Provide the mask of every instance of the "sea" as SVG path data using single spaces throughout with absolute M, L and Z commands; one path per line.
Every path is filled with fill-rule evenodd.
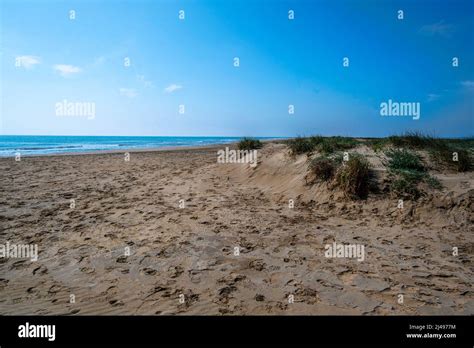
M 151 136 L 42 136 L 20 135 L 0 135 L 0 157 L 15 157 L 18 153 L 22 156 L 30 156 L 73 153 L 84 153 L 108 151 L 121 151 L 139 149 L 149 149 L 186 146 L 201 146 L 217 144 L 226 144 L 238 141 L 244 137 L 220 137 L 216 136 L 210 137 Z M 260 140 L 278 139 L 274 137 L 253 137 Z

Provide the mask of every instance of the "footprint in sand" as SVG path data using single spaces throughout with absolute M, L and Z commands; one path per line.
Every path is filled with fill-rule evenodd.
M 266 264 L 261 260 L 254 260 L 249 263 L 249 268 L 254 269 L 258 271 L 262 271 L 266 268 Z
M 184 271 L 182 267 L 180 266 L 172 266 L 168 268 L 168 273 L 170 278 L 176 278 L 180 276 Z
M 157 270 L 147 267 L 140 269 L 140 273 L 147 275 L 155 275 L 157 272 Z
M 46 266 L 42 265 L 41 266 L 34 269 L 32 273 L 33 275 L 37 275 L 35 274 L 37 273 L 41 275 L 49 273 L 48 272 L 48 270 Z
M 94 268 L 84 267 L 80 269 L 80 271 L 87 274 L 91 274 L 95 272 L 95 269 Z
M 117 258 L 116 261 L 118 263 L 127 263 L 127 256 L 121 256 Z
M 111 300 L 109 300 L 109 304 L 113 306 L 114 307 L 122 306 L 124 305 L 123 301 L 115 299 Z
M 226 286 L 220 289 L 218 293 L 218 302 L 226 304 L 228 303 L 231 293 L 237 291 L 237 287 L 233 285 L 229 286 Z
M 53 285 L 48 289 L 48 293 L 51 294 L 55 294 L 59 292 L 61 290 L 61 286 L 57 285 Z
M 9 280 L 1 278 L 0 279 L 0 290 L 2 290 L 8 285 L 9 281 Z
M 27 260 L 20 260 L 15 262 L 14 262 L 10 268 L 10 270 L 17 270 L 23 268 L 27 266 L 26 261 Z

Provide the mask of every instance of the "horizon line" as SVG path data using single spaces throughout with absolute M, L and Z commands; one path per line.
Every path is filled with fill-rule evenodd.
M 387 138 L 391 136 L 406 136 L 409 131 L 398 134 L 393 134 L 385 136 L 359 136 L 355 135 L 351 136 L 347 135 L 322 135 L 317 133 L 309 135 L 280 136 L 269 136 L 247 135 L 233 136 L 235 135 L 218 135 L 220 136 L 212 135 L 72 135 L 56 134 L 52 135 L 34 134 L 0 134 L 0 137 L 4 136 L 7 137 L 21 136 L 25 137 L 29 136 L 52 137 L 150 137 L 148 138 L 157 137 L 164 137 L 201 138 L 205 137 L 210 138 L 253 138 L 278 139 L 301 138 L 306 138 L 314 136 L 329 137 L 343 137 L 350 138 L 373 139 L 378 139 Z M 469 139 L 474 138 L 474 135 L 454 137 L 445 136 L 445 137 L 420 133 L 421 136 L 428 136 L 440 139 Z

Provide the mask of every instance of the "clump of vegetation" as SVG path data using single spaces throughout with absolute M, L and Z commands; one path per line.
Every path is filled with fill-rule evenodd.
M 420 132 L 406 132 L 405 134 L 401 135 L 392 136 L 388 137 L 390 143 L 397 147 L 407 147 L 413 149 L 421 149 L 432 148 L 438 146 L 440 142 L 437 138 L 427 135 L 423 134 Z
M 430 175 L 419 153 L 414 151 L 421 150 L 426 151 L 432 159 L 458 171 L 468 171 L 473 169 L 474 143 L 474 138 L 464 139 L 443 139 L 417 132 L 409 132 L 402 135 L 398 135 L 385 138 L 372 138 L 359 141 L 353 138 L 345 137 L 328 137 L 316 136 L 292 139 L 287 142 L 292 154 L 310 154 L 314 152 L 321 153 L 320 157 L 310 160 L 311 178 L 325 182 L 331 182 L 333 187 L 339 187 L 348 196 L 352 198 L 364 198 L 372 188 L 373 181 L 371 181 L 369 163 L 361 156 L 352 154 L 350 160 L 342 161 L 342 152 L 355 147 L 361 142 L 370 147 L 375 151 L 384 151 L 389 159 L 386 165 L 388 169 L 390 182 L 389 186 L 390 192 L 398 196 L 418 199 L 423 193 L 423 188 L 430 187 L 434 189 L 443 189 L 439 179 Z
M 388 138 L 389 143 L 398 148 L 407 148 L 412 149 L 425 150 L 429 152 L 432 159 L 438 163 L 442 163 L 459 172 L 469 171 L 473 168 L 472 152 L 474 148 L 474 138 L 458 139 L 442 139 L 416 132 L 408 132 L 403 135 L 397 136 L 392 136 Z
M 241 150 L 251 150 L 258 149 L 262 148 L 263 145 L 261 141 L 257 139 L 244 137 L 246 138 L 241 139 L 238 144 L 238 149 Z
M 382 151 L 389 143 L 389 142 L 388 138 L 371 138 L 366 140 L 366 145 L 370 147 L 376 152 Z
M 406 170 L 424 172 L 425 170 L 420 158 L 416 153 L 403 149 L 395 149 L 387 152 L 386 151 L 386 155 L 390 158 L 388 165 L 390 169 L 395 170 Z
M 404 149 L 394 149 L 386 152 L 386 154 L 389 158 L 388 167 L 391 181 L 390 186 L 390 191 L 397 196 L 406 198 L 415 199 L 419 198 L 422 193 L 418 185 L 422 182 L 426 183 L 431 187 L 440 189 L 442 184 L 435 178 L 430 176 L 427 172 L 419 156 L 414 152 Z
M 465 172 L 471 170 L 473 166 L 472 159 L 470 154 L 468 150 L 463 148 L 455 147 L 451 145 L 444 149 L 434 150 L 430 152 L 432 159 L 437 162 L 443 163 L 449 167 L 459 172 Z
M 358 143 L 358 141 L 352 138 L 346 137 L 342 137 L 338 136 L 332 137 L 313 136 L 305 138 L 300 137 L 293 139 L 289 140 L 287 143 L 289 147 L 292 154 L 297 155 L 305 153 L 310 153 L 314 151 L 318 151 L 325 155 L 328 155 L 338 151 L 346 150 L 355 147 Z
M 413 177 L 411 177 L 405 173 L 398 173 L 398 175 L 392 176 L 390 184 L 390 190 L 395 196 L 403 198 L 413 199 L 417 199 L 421 196 L 421 192 L 418 188 L 418 181 L 413 179 Z
M 334 177 L 335 172 L 337 168 L 337 165 L 334 160 L 327 157 L 319 157 L 312 160 L 309 165 L 310 169 L 315 176 L 315 178 L 326 182 L 330 180 Z
M 323 138 L 316 147 L 321 153 L 326 154 L 331 154 L 337 151 L 340 151 L 350 149 L 356 146 L 359 143 L 355 139 L 346 137 L 342 137 L 336 136 L 338 137 L 331 137 Z
M 367 197 L 369 190 L 370 175 L 369 164 L 365 159 L 360 156 L 352 155 L 346 163 L 340 167 L 335 176 L 335 182 L 338 187 L 340 187 L 346 196 L 352 198 L 363 198 Z
M 312 152 L 314 148 L 314 146 L 310 139 L 308 138 L 296 137 L 298 138 L 291 139 L 287 141 L 287 144 L 289 148 L 292 155 L 298 155 Z
M 428 186 L 434 189 L 441 190 L 443 187 L 439 180 L 436 178 L 432 176 L 428 176 L 425 178 L 425 182 L 429 185 Z

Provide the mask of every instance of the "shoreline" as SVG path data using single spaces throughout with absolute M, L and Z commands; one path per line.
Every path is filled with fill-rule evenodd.
M 236 146 L 239 142 L 231 142 L 229 143 L 198 145 L 169 146 L 146 148 L 136 148 L 132 149 L 128 148 L 125 148 L 121 150 L 99 150 L 84 152 L 67 152 L 61 153 L 21 155 L 22 158 L 52 157 L 59 156 L 70 156 L 91 155 L 95 155 L 118 154 L 127 152 L 132 153 L 161 152 L 184 151 L 189 151 L 202 149 L 211 150 L 214 148 L 219 148 L 222 146 Z M 292 138 L 286 138 L 282 139 L 278 138 L 274 138 L 270 139 L 259 140 L 263 143 L 270 143 L 281 140 L 286 140 Z M 4 159 L 14 159 L 16 156 L 7 156 L 3 157 L 0 157 L 0 161 Z
M 96 150 L 84 152 L 69 152 L 45 154 L 31 154 L 21 155 L 22 158 L 52 157 L 59 156 L 69 156 L 92 155 L 100 155 L 124 153 L 126 152 L 133 153 L 160 152 L 185 151 L 189 151 L 202 149 L 211 150 L 214 148 L 218 148 L 222 146 L 235 146 L 239 143 L 236 140 L 235 142 L 215 144 L 197 145 L 169 146 L 145 148 L 124 148 L 121 150 Z M 272 138 L 270 139 L 258 139 L 263 143 L 270 143 L 281 140 L 287 140 L 292 138 Z M 0 161 L 4 159 L 13 159 L 16 157 L 14 156 L 8 156 L 0 157 Z

